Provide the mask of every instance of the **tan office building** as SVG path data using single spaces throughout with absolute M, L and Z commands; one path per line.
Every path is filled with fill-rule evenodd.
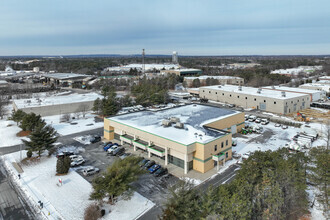
M 251 108 L 258 109 L 269 112 L 280 114 L 287 114 L 296 112 L 300 110 L 305 109 L 310 107 L 311 100 L 311 96 L 307 94 L 293 92 L 264 89 L 260 88 L 246 87 L 230 85 L 219 85 L 215 86 L 200 87 L 199 92 L 200 99 L 202 98 L 219 102 L 233 104 L 240 106 L 244 108 Z
M 165 160 L 162 166 L 166 166 L 170 163 L 182 168 L 185 175 L 191 169 L 204 173 L 213 168 L 223 164 L 232 157 L 232 133 L 239 132 L 244 125 L 244 113 L 210 106 L 194 104 L 156 111 L 143 111 L 111 117 L 104 120 L 104 137 L 109 140 L 117 139 L 121 140 L 122 144 L 126 143 L 130 145 L 134 150 L 141 149 L 147 152 L 149 157 L 156 156 Z

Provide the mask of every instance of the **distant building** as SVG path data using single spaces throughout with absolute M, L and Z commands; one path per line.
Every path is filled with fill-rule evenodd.
M 160 72 L 162 75 L 175 74 L 179 76 L 185 76 L 196 75 L 200 75 L 202 74 L 202 70 L 200 69 L 192 69 L 188 68 L 186 69 L 181 69 L 165 70 L 161 70 Z
M 200 98 L 202 98 L 219 102 L 233 104 L 240 106 L 244 108 L 252 108 L 275 113 L 282 114 L 287 114 L 296 112 L 303 109 L 309 108 L 311 103 L 312 99 L 309 94 L 305 94 L 293 92 L 280 91 L 267 89 L 248 87 L 229 85 L 219 85 L 215 86 L 208 86 L 199 88 L 199 94 Z
M 123 72 L 127 73 L 128 72 L 132 69 L 137 69 L 137 70 L 142 72 L 143 65 L 141 64 L 130 64 L 128 65 L 119 66 L 113 67 L 108 67 L 104 69 L 104 72 Z M 158 70 L 158 71 L 163 70 L 178 69 L 181 67 L 177 64 L 145 64 L 145 71 L 149 71 Z
M 13 100 L 13 108 L 16 112 L 16 110 L 21 110 L 27 113 L 33 112 L 38 115 L 39 114 L 42 116 L 48 116 L 65 114 L 92 110 L 94 102 L 97 98 L 102 98 L 104 97 L 96 93 L 76 94 L 70 94 L 70 92 L 65 92 L 63 93 L 59 93 L 48 97 L 46 96 L 37 98 L 25 99 L 21 99 Z
M 299 75 L 299 74 L 306 75 L 310 75 L 308 74 L 312 73 L 317 70 L 322 70 L 322 66 L 300 66 L 296 68 L 282 69 L 280 69 L 272 71 L 271 70 L 271 74 L 277 74 L 284 75 L 290 77 L 295 77 Z
M 325 91 L 329 97 L 330 93 L 330 84 L 326 84 L 312 83 L 309 83 L 301 85 L 300 84 L 299 88 L 308 89 L 314 90 Z
M 239 77 L 227 76 L 208 76 L 204 75 L 206 76 L 190 77 L 184 77 L 184 82 L 186 82 L 188 88 L 193 86 L 193 82 L 195 79 L 199 79 L 201 86 L 206 86 L 206 83 L 207 79 L 215 79 L 219 82 L 216 84 L 221 84 L 221 85 L 225 84 L 240 85 L 244 85 L 244 79 Z
M 177 64 L 178 64 L 178 53 L 175 51 L 173 51 L 172 58 L 172 63 Z
M 189 170 L 193 170 L 204 173 L 223 164 L 228 160 L 232 158 L 232 134 L 241 130 L 244 126 L 244 113 L 215 107 L 195 104 L 156 111 L 143 111 L 106 118 L 104 120 L 104 137 L 108 140 L 118 139 L 123 144 L 127 144 L 135 151 L 138 149 L 148 152 L 148 157 L 156 156 L 164 159 L 164 164 L 160 164 L 166 167 L 169 163 L 183 169 L 184 174 L 188 174 Z
M 52 84 L 66 87 L 67 86 L 71 87 L 73 83 L 83 83 L 83 79 L 84 79 L 90 76 L 88 75 L 79 74 L 71 73 L 54 73 L 50 74 L 45 74 L 42 76 L 44 80 L 44 82 L 48 84 Z
M 4 89 L 8 87 L 9 85 L 9 83 L 8 82 L 4 80 L 0 80 L 0 89 Z
M 40 70 L 40 68 L 38 67 L 34 67 L 33 70 L 33 72 L 38 73 Z

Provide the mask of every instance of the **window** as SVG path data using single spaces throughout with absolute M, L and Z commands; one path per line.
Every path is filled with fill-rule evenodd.
M 299 102 L 299 99 L 296 101 Z
M 293 104 L 293 101 L 291 101 L 291 104 Z
M 214 93 L 217 94 L 217 92 Z
M 306 99 L 309 100 L 309 98 Z
M 254 98 L 254 101 L 256 101 L 256 98 Z
M 226 158 L 228 158 L 228 152 L 226 152 Z
M 226 146 L 228 146 L 228 140 L 226 140 Z
M 211 93 L 211 91 L 208 92 Z
M 239 98 L 239 96 L 236 97 Z
M 304 97 L 302 100 L 304 101 Z
M 224 146 L 224 142 L 221 143 L 221 148 L 225 147 Z
M 224 96 L 224 93 L 221 94 Z
M 247 97 L 244 98 L 247 100 Z
M 214 151 L 217 151 L 217 145 L 214 146 Z
M 266 102 L 266 100 L 263 101 Z
M 274 103 L 275 104 L 276 104 L 275 100 Z
M 232 96 L 230 93 L 230 98 Z
M 202 91 L 205 92 L 205 90 Z

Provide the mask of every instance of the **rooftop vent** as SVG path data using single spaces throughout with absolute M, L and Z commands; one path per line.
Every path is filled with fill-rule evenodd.
M 221 88 L 221 85 L 219 85 L 218 88 Z
M 274 84 L 273 86 L 271 86 L 272 89 L 276 89 L 275 88 Z
M 282 91 L 281 94 L 282 97 L 286 97 L 286 95 L 285 91 Z
M 184 124 L 180 122 L 176 122 L 176 125 L 174 127 L 182 129 L 184 128 Z
M 166 119 L 162 120 L 162 125 L 165 127 L 169 127 L 171 125 L 171 121 Z
M 242 86 L 238 86 L 238 90 L 241 91 L 242 91 Z
M 175 123 L 180 122 L 180 119 L 177 117 L 171 117 L 170 120 L 171 123 Z
M 259 93 L 260 94 L 262 90 L 261 88 L 258 88 L 257 93 Z

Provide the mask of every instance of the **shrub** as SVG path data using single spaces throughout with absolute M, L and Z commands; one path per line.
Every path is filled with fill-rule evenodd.
M 28 150 L 27 153 L 26 153 L 28 158 L 31 158 L 33 153 L 32 152 L 31 150 Z
M 57 160 L 56 169 L 56 173 L 59 174 L 64 174 L 68 173 L 68 172 L 70 168 L 71 159 L 67 156 L 63 157 L 59 157 Z
M 84 217 L 85 220 L 96 220 L 102 217 L 100 207 L 95 203 L 90 204 L 85 210 Z

